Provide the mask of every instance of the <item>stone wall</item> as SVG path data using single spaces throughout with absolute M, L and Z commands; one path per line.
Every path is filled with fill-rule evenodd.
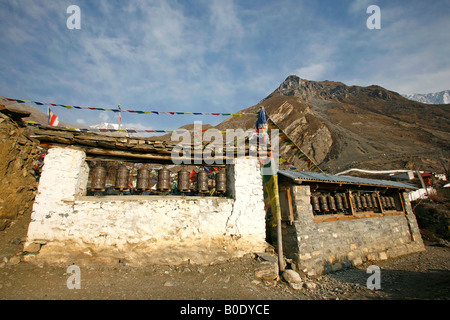
M 348 266 L 361 264 L 368 260 L 383 260 L 388 258 L 419 251 L 424 250 L 424 246 L 420 234 L 415 217 L 412 211 L 407 195 L 403 193 L 403 199 L 405 204 L 406 214 L 384 215 L 380 214 L 375 217 L 362 218 L 354 217 L 333 221 L 315 222 L 312 207 L 310 203 L 310 187 L 306 185 L 294 185 L 292 189 L 294 210 L 296 211 L 296 219 L 293 225 L 283 225 L 283 241 L 284 251 L 287 256 L 295 261 L 299 269 L 310 275 L 316 275 L 341 269 Z
M 81 259 L 89 257 L 95 257 L 103 261 L 126 261 L 138 264 L 152 263 L 175 264 L 187 261 L 202 264 L 240 256 L 250 252 L 265 251 L 265 216 L 262 183 L 257 159 L 239 158 L 227 168 L 227 180 L 231 197 L 137 196 L 116 196 L 86 197 L 85 187 L 87 182 L 88 172 L 84 152 L 66 148 L 52 148 L 46 157 L 30 223 L 26 248 L 41 246 L 38 256 L 29 255 L 28 259 L 38 261 L 64 262 L 70 259 Z

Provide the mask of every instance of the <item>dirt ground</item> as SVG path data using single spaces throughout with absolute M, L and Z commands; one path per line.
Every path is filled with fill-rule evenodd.
M 29 217 L 21 216 L 13 225 L 0 233 L 0 299 L 5 300 L 155 300 L 352 300 L 433 299 L 446 300 L 450 299 L 450 248 L 441 246 L 427 246 L 426 251 L 383 261 L 373 261 L 360 266 L 304 280 L 310 285 L 300 290 L 292 289 L 286 281 L 270 282 L 262 281 L 255 277 L 255 270 L 261 263 L 255 255 L 248 255 L 242 258 L 220 264 L 204 266 L 192 265 L 135 267 L 120 263 L 114 266 L 94 265 L 80 268 L 80 289 L 68 289 L 67 281 L 71 275 L 67 273 L 67 266 L 58 266 L 46 265 L 40 267 L 22 260 L 23 239 L 26 235 Z M 368 290 L 366 283 L 370 274 L 366 274 L 367 266 L 374 264 L 381 268 L 381 290 Z

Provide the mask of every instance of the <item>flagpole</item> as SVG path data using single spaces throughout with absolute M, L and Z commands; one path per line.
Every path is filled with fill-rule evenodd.
M 119 117 L 118 122 L 119 120 L 119 125 L 118 129 L 121 130 L 121 104 L 118 104 L 119 113 Z
M 50 115 L 49 106 L 47 106 L 47 123 L 48 121 L 47 125 L 50 126 Z

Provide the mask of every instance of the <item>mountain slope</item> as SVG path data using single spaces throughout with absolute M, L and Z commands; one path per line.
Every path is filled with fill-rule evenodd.
M 450 134 L 449 107 L 444 105 L 427 105 L 409 100 L 398 94 L 378 86 L 361 87 L 355 86 L 347 86 L 343 83 L 328 81 L 318 82 L 305 80 L 295 76 L 289 76 L 276 90 L 258 104 L 241 112 L 257 111 L 260 105 L 264 106 L 270 118 L 276 122 L 301 149 L 318 163 L 322 170 L 333 173 L 353 167 L 359 167 L 369 169 L 402 169 L 411 161 L 423 169 L 442 171 L 440 159 L 450 152 Z M 222 129 L 239 127 L 245 129 L 254 127 L 255 119 L 250 119 L 251 116 L 240 119 L 231 118 L 216 126 Z M 294 161 L 294 166 L 305 170 L 305 164 L 300 161 Z M 284 150 L 280 149 L 282 155 Z

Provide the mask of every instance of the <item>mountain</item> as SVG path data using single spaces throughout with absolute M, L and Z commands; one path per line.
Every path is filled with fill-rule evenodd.
M 96 129 L 105 129 L 118 130 L 119 128 L 119 124 L 114 123 L 100 122 L 100 123 L 93 125 L 89 126 L 89 128 Z
M 323 171 L 334 173 L 354 167 L 366 169 L 403 169 L 411 162 L 423 170 L 442 171 L 442 157 L 450 154 L 450 109 L 443 105 L 429 105 L 409 100 L 397 93 L 375 85 L 366 87 L 348 86 L 341 82 L 325 81 L 318 82 L 302 79 L 292 74 L 276 89 L 258 104 L 240 112 L 245 113 L 255 112 L 263 105 L 267 114 Z M 222 130 L 229 128 L 254 128 L 256 117 L 252 116 L 230 117 L 216 127 Z M 306 170 L 306 164 L 291 153 L 285 154 L 290 149 L 281 143 L 280 153 L 298 168 Z
M 418 94 L 402 95 L 405 97 L 410 100 L 421 102 L 427 104 L 450 104 L 450 90 L 447 90 L 438 92 L 434 93 L 422 94 Z

